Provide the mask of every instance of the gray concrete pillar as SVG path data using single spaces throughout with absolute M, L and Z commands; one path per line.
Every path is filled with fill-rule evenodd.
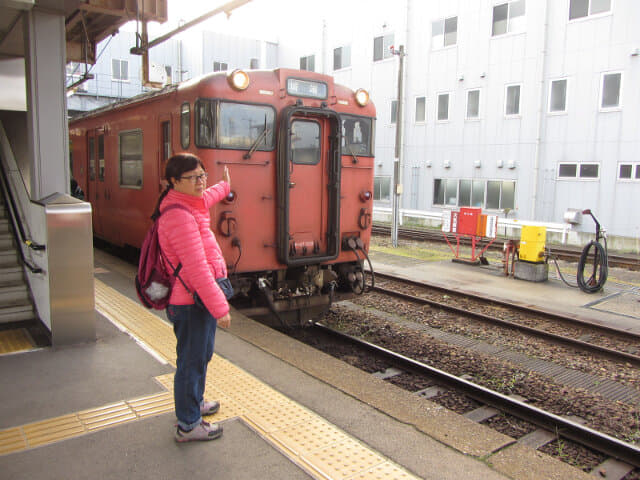
M 70 183 L 68 134 L 64 72 L 66 62 L 65 21 L 64 14 L 33 9 L 24 16 L 24 24 L 26 55 L 25 61 L 28 117 L 27 123 L 31 172 L 30 173 L 30 191 L 32 199 L 39 199 L 56 192 L 68 192 Z

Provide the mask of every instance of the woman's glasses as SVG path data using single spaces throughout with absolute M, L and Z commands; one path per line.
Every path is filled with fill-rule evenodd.
M 198 180 L 200 180 L 204 183 L 207 179 L 208 175 L 206 172 L 199 175 L 198 175 L 183 176 L 179 178 L 191 181 L 194 185 Z

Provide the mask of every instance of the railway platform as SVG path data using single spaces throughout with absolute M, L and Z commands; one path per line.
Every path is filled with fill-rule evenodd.
M 514 440 L 363 372 L 233 312 L 231 329 L 217 332 L 216 353 L 209 368 L 206 389 L 208 397 L 221 399 L 222 408 L 211 420 L 223 423 L 225 434 L 214 442 L 176 444 L 173 439 L 174 418 L 172 394 L 175 348 L 173 333 L 164 316 L 146 310 L 137 302 L 132 282 L 133 266 L 95 250 L 97 342 L 56 349 L 29 348 L 18 338 L 4 339 L 0 347 L 15 352 L 0 356 L 0 479 L 153 478 L 280 479 L 311 478 L 334 479 L 581 479 L 594 478 L 537 451 L 516 444 Z M 382 270 L 395 269 L 445 281 L 445 270 L 461 271 L 447 278 L 469 288 L 487 284 L 482 269 L 442 262 L 421 265 L 396 257 L 373 253 L 374 268 Z M 501 289 L 497 282 L 493 294 Z

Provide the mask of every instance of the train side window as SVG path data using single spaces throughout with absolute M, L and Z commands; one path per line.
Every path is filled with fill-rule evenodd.
M 347 115 L 342 115 L 342 132 L 343 136 L 342 141 L 343 155 L 358 155 L 371 156 L 372 124 L 372 119 Z
M 95 180 L 95 137 L 88 137 L 88 150 L 89 156 L 88 154 L 89 166 L 89 180 Z
M 195 108 L 195 142 L 198 147 L 214 148 L 214 135 L 215 101 L 200 99 L 196 101 Z
M 291 144 L 292 162 L 295 164 L 314 165 L 319 163 L 320 159 L 320 125 L 316 122 L 304 120 L 294 120 L 291 126 Z
M 190 107 L 189 103 L 184 103 L 181 108 L 180 133 L 181 141 L 181 145 L 183 149 L 188 149 L 190 142 Z
M 104 141 L 104 134 L 102 134 L 97 137 L 98 141 L 97 155 L 98 163 L 98 178 L 100 181 L 104 181 L 105 169 Z
M 163 165 L 168 160 L 171 155 L 171 138 L 170 121 L 165 121 L 161 123 L 162 147 L 162 156 L 161 160 Z
M 132 131 L 119 133 L 119 149 L 120 171 L 120 185 L 128 187 L 142 187 L 143 173 L 143 137 L 141 129 Z
M 217 129 L 218 143 L 221 148 L 250 149 L 255 146 L 256 150 L 269 151 L 274 149 L 275 133 L 275 110 L 271 107 L 267 106 L 225 102 L 220 102 Z

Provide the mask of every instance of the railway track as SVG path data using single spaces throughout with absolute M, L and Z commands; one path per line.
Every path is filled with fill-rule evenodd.
M 630 466 L 627 470 L 640 467 L 640 447 L 615 438 L 570 420 L 527 404 L 523 401 L 494 391 L 474 383 L 390 350 L 317 323 L 312 329 L 366 351 L 371 355 L 384 360 L 403 371 L 407 371 L 431 378 L 435 382 L 462 393 L 485 405 L 533 424 L 546 431 L 554 433 L 553 437 L 562 437 L 584 446 L 588 447 L 627 464 Z
M 398 237 L 406 239 L 420 241 L 428 241 L 432 242 L 445 243 L 443 232 L 408 228 L 398 228 Z M 640 256 L 636 255 L 625 255 L 608 253 L 608 263 L 610 267 L 618 267 L 636 271 L 640 270 Z M 581 248 L 558 245 L 547 245 L 550 257 L 572 262 L 576 262 L 579 260 L 582 250 Z M 391 227 L 383 224 L 373 224 L 371 232 L 375 235 L 390 235 Z M 502 251 L 503 247 L 503 241 L 496 241 L 488 248 L 493 251 Z M 461 245 L 471 245 L 470 239 L 462 238 Z M 450 234 L 449 239 L 455 241 L 454 237 Z
M 628 362 L 636 366 L 640 366 L 640 355 L 582 340 L 575 336 L 562 335 L 521 323 L 500 318 L 494 314 L 483 313 L 479 311 L 484 305 L 495 306 L 513 311 L 528 317 L 534 316 L 541 318 L 544 322 L 561 323 L 599 332 L 603 334 L 628 339 L 629 343 L 626 348 L 635 349 L 634 345 L 640 344 L 640 336 L 632 333 L 605 326 L 595 325 L 576 317 L 566 316 L 532 307 L 519 305 L 505 301 L 489 300 L 480 296 L 466 293 L 464 295 L 439 286 L 405 279 L 386 274 L 377 273 L 375 278 L 396 282 L 400 285 L 409 285 L 417 288 L 438 292 L 441 297 L 448 297 L 448 301 L 438 301 L 402 291 L 376 285 L 374 291 L 419 304 L 428 305 L 503 327 L 519 331 L 524 333 L 591 353 L 605 356 L 615 361 Z M 462 308 L 456 304 L 456 299 L 463 297 L 473 299 L 474 309 Z M 505 312 L 500 311 L 503 317 Z

